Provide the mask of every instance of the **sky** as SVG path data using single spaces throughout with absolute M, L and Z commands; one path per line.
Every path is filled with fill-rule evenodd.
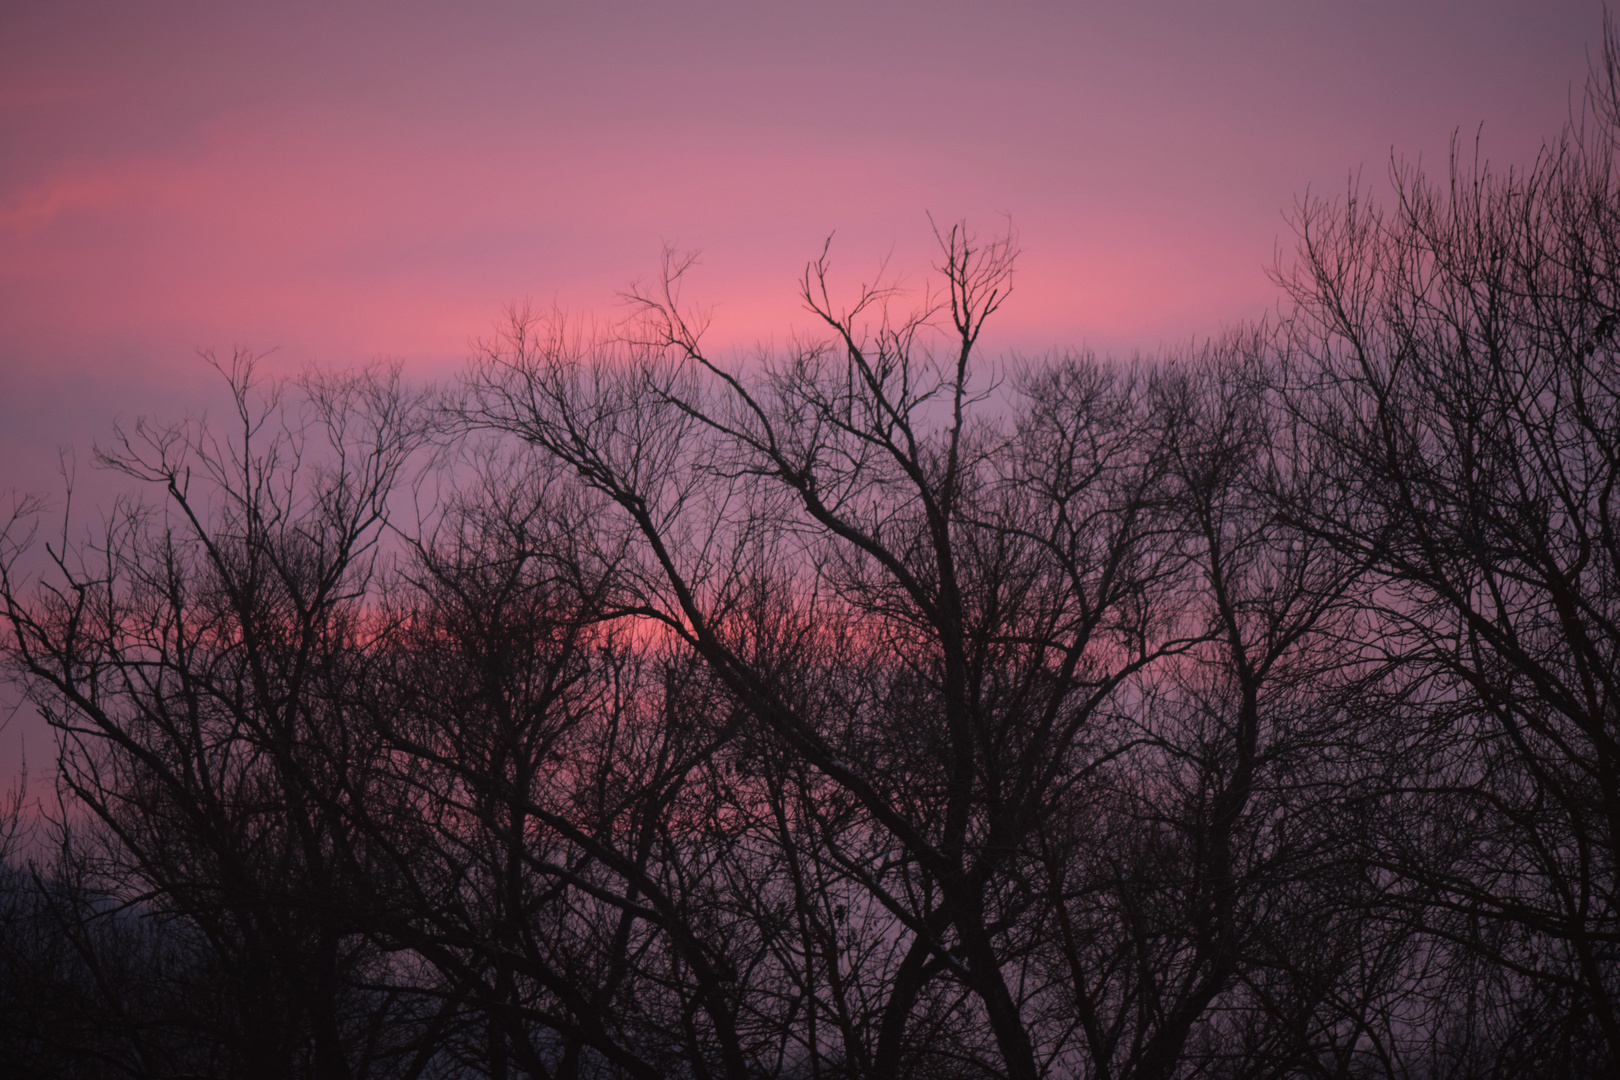
M 1266 272 L 1293 247 L 1287 216 L 1302 197 L 1386 186 L 1392 156 L 1443 171 L 1454 135 L 1498 166 L 1524 165 L 1568 117 L 1602 37 L 1600 0 L 1144 0 L 1128 3 L 900 2 L 480 2 L 76 3 L 0 3 L 0 491 L 59 492 L 62 452 L 76 456 L 81 501 L 108 498 L 111 484 L 86 473 L 91 446 L 120 418 L 177 416 L 217 401 L 218 380 L 198 353 L 265 352 L 273 372 L 397 359 L 417 378 L 448 378 L 511 304 L 531 303 L 609 322 L 623 313 L 620 292 L 655 277 L 664 248 L 701 253 L 684 295 L 712 312 L 711 344 L 720 351 L 783 343 L 812 326 L 794 291 L 805 264 L 831 235 L 834 279 L 854 288 L 886 266 L 900 285 L 920 290 L 933 255 L 929 218 L 991 234 L 1012 224 L 1022 248 L 1013 295 L 992 326 L 991 347 L 1030 355 L 1075 346 L 1115 355 L 1171 349 L 1273 311 L 1279 297 Z M 0 779 L 14 771 L 25 736 L 36 764 L 48 740 L 22 717 L 0 733 Z

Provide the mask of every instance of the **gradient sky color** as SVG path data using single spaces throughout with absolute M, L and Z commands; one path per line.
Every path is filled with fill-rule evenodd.
M 0 487 L 55 491 L 59 448 L 76 447 L 81 461 L 118 415 L 177 414 L 209 402 L 215 382 L 196 350 L 269 349 L 279 371 L 396 357 L 424 378 L 449 374 L 510 303 L 528 301 L 613 319 L 617 291 L 656 272 L 663 245 L 703 252 L 687 295 L 714 308 L 714 342 L 743 349 L 809 326 L 793 290 L 805 262 L 834 231 L 834 267 L 854 286 L 886 259 L 902 280 L 920 284 L 933 252 L 926 213 L 993 232 L 1010 216 L 1024 248 L 1014 295 L 996 326 L 996 345 L 1031 353 L 1078 344 L 1113 353 L 1160 350 L 1264 314 L 1278 299 L 1265 271 L 1292 243 L 1285 214 L 1304 193 L 1341 194 L 1353 173 L 1380 188 L 1394 154 L 1443 169 L 1454 132 L 1500 166 L 1526 164 L 1575 107 L 1604 18 L 1600 0 L 1150 0 L 1110 3 L 689 2 L 85 3 L 0 4 Z M 0 773 L 9 773 L 20 728 L 0 733 Z

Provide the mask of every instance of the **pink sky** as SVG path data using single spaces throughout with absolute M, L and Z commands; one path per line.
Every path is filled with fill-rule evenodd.
M 209 399 L 197 348 L 271 350 L 285 369 L 396 357 L 425 377 L 451 372 L 509 302 L 527 300 L 613 318 L 617 290 L 655 272 L 664 243 L 704 253 L 687 295 L 714 308 L 717 345 L 783 342 L 808 323 L 793 294 L 805 261 L 835 229 L 834 264 L 854 285 L 888 256 L 905 281 L 920 282 L 932 252 L 925 212 L 992 232 L 1010 215 L 1025 253 L 995 340 L 1027 352 L 1086 343 L 1104 352 L 1154 351 L 1265 313 L 1277 300 L 1264 270 L 1291 241 L 1283 215 L 1306 190 L 1335 195 L 1355 170 L 1382 185 L 1392 151 L 1441 167 L 1456 129 L 1499 164 L 1524 164 L 1565 119 L 1601 35 L 1599 0 L 1255 0 L 1111 3 L 783 2 L 255 4 L 209 2 L 0 5 L 0 487 L 54 491 L 58 447 L 89 448 L 119 414 L 174 414 Z M 21 725 L 0 734 L 0 773 L 8 773 Z

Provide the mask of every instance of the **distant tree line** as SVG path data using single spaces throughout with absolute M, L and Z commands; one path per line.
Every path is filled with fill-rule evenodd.
M 1522 173 L 1457 159 L 1445 180 L 1398 167 L 1394 202 L 1306 202 L 1278 319 L 1155 361 L 984 361 L 979 336 L 1009 292 L 1016 241 L 941 230 L 937 288 L 915 309 L 879 285 L 840 301 L 825 254 L 808 267 L 801 292 L 824 337 L 742 363 L 715 359 L 679 293 L 678 259 L 611 338 L 518 313 L 451 390 L 415 390 L 386 368 L 269 383 L 244 356 L 223 365 L 237 411 L 228 423 L 134 424 L 98 456 L 151 493 L 47 538 L 27 503 L 0 537 L 5 669 L 58 733 L 61 810 L 13 847 L 0 879 L 0 1072 L 23 1077 L 610 1078 L 1450 1078 L 1614 1076 L 1620 1039 L 1620 59 L 1613 30 L 1581 115 Z

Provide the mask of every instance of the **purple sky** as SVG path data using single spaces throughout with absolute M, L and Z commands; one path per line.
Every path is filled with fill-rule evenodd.
M 926 213 L 993 233 L 1009 214 L 1025 253 L 995 341 L 1028 352 L 1086 343 L 1104 352 L 1154 351 L 1265 313 L 1278 299 L 1264 271 L 1291 242 L 1284 215 L 1303 193 L 1340 194 L 1352 172 L 1381 187 L 1392 152 L 1442 168 L 1454 130 L 1500 165 L 1524 164 L 1567 117 L 1601 37 L 1599 1 L 1280 0 L 1108 3 L 540 3 L 57 3 L 0 5 L 0 487 L 54 491 L 58 449 L 103 439 L 115 415 L 175 414 L 208 401 L 212 375 L 196 358 L 198 348 L 273 350 L 278 370 L 397 357 L 424 377 L 449 373 L 510 302 L 528 300 L 612 319 L 618 290 L 655 272 L 664 243 L 704 253 L 687 295 L 715 309 L 714 341 L 722 346 L 785 341 L 809 322 L 797 308 L 793 282 L 829 232 L 848 284 L 869 279 L 884 256 L 905 281 L 920 283 L 932 253 Z M 26 723 L 0 733 L 0 776 L 11 772 Z M 29 757 L 42 764 L 45 735 L 34 732 Z

